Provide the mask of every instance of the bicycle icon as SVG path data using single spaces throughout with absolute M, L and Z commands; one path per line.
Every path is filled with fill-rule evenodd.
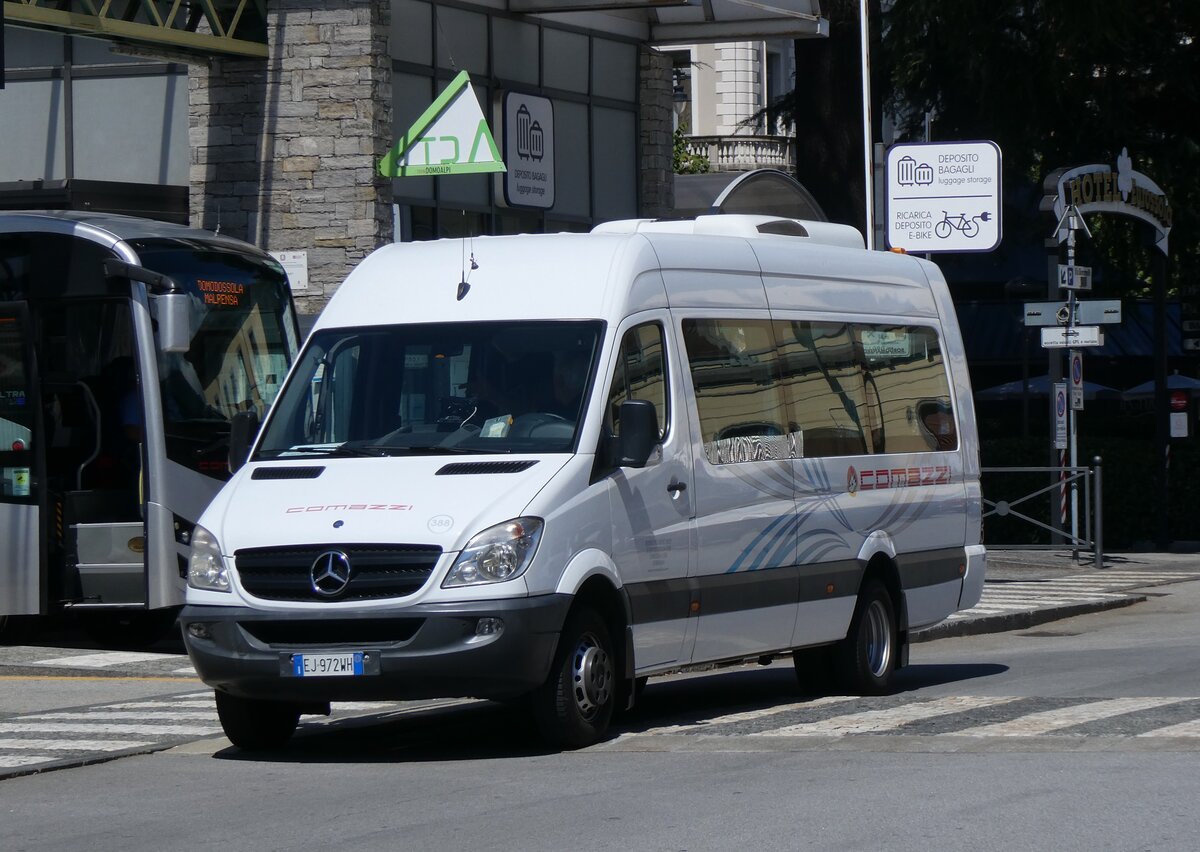
M 990 210 L 969 218 L 963 213 L 953 216 L 944 210 L 944 219 L 935 224 L 934 233 L 938 238 L 943 239 L 949 236 L 952 230 L 960 231 L 968 238 L 973 238 L 979 234 L 980 226 L 976 220 L 987 222 L 991 217 Z

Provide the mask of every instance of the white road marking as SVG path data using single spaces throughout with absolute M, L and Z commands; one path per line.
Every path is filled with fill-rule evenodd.
M 62 740 L 5 738 L 0 740 L 0 749 L 13 750 L 30 750 L 97 751 L 106 752 L 143 747 L 153 744 L 149 741 L 123 740 Z
M 749 736 L 839 736 L 887 731 L 907 723 L 970 710 L 996 706 L 1018 700 L 1013 697 L 978 697 L 964 696 L 944 698 L 902 705 L 894 708 L 841 715 L 818 721 L 799 724 L 764 732 L 757 732 Z
M 1185 698 L 1148 697 L 1144 698 L 1120 698 L 1089 702 L 1064 708 L 1032 713 L 1007 721 L 973 727 L 953 732 L 959 736 L 991 737 L 996 736 L 1035 736 L 1089 722 L 1101 720 L 1124 714 L 1152 709 L 1189 700 Z
M 22 715 L 20 720 L 68 720 L 125 721 L 155 722 L 159 720 L 181 721 L 192 720 L 215 721 L 215 711 L 198 708 L 194 711 L 178 710 L 156 710 L 151 714 L 135 711 L 114 711 L 105 707 L 87 711 L 65 712 L 52 712 Z
M 178 655 L 143 652 L 122 652 L 112 651 L 82 655 L 52 658 L 29 662 L 25 665 L 78 668 L 93 668 L 98 669 L 129 664 L 178 659 Z
M 202 736 L 221 729 L 214 719 L 213 724 L 208 726 L 196 725 L 169 724 L 163 725 L 146 724 L 94 723 L 87 724 L 71 722 L 36 722 L 12 721 L 0 722 L 0 734 L 38 733 L 129 734 L 145 736 L 171 737 L 176 736 Z
M 1200 737 L 1200 719 L 1194 719 L 1177 724 L 1142 733 L 1137 736 L 1141 737 Z
M 50 762 L 59 759 L 53 756 L 47 755 L 0 755 L 0 768 L 15 768 L 40 764 Z

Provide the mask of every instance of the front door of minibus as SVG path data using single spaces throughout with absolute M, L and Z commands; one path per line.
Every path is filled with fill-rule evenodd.
M 46 589 L 44 449 L 42 445 L 42 418 L 29 310 L 26 302 L 0 302 L 0 623 L 9 615 L 34 615 L 44 612 Z

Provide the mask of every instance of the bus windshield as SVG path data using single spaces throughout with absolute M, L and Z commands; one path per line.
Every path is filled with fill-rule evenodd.
M 283 269 L 272 261 L 219 244 L 194 243 L 185 248 L 176 243 L 146 241 L 135 246 L 144 266 L 170 277 L 191 295 L 191 345 L 186 353 L 160 352 L 157 358 L 168 459 L 223 479 L 227 474 L 225 462 L 230 418 L 239 411 L 255 409 L 262 418 L 278 393 L 298 347 L 298 333 Z
M 447 455 L 461 453 L 560 453 L 573 451 L 604 326 L 599 321 L 495 322 L 420 324 L 316 331 L 273 411 L 254 460 L 324 456 Z

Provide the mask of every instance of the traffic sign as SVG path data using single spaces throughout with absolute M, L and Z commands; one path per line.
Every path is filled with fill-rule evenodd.
M 1087 266 L 1058 264 L 1058 280 L 1060 289 L 1083 290 L 1092 290 L 1092 269 Z
M 1070 399 L 1072 410 L 1083 410 L 1084 406 L 1083 374 L 1082 361 L 1082 352 L 1072 349 L 1069 353 L 1069 377 Z
M 1118 323 L 1122 322 L 1121 300 L 1080 300 L 1075 302 L 1075 322 L 1081 325 L 1096 325 Z M 1026 326 L 1042 326 L 1065 325 L 1070 322 L 1069 303 L 1063 302 L 1035 302 L 1025 303 L 1023 320 Z
M 1066 327 L 1041 328 L 1041 344 L 1043 348 L 1056 348 L 1102 346 L 1104 342 L 1103 334 L 1098 326 L 1084 326 Z
M 921 253 L 990 251 L 998 247 L 1001 237 L 1001 151 L 992 141 L 898 144 L 889 149 L 886 162 L 887 204 L 887 241 L 890 247 Z

